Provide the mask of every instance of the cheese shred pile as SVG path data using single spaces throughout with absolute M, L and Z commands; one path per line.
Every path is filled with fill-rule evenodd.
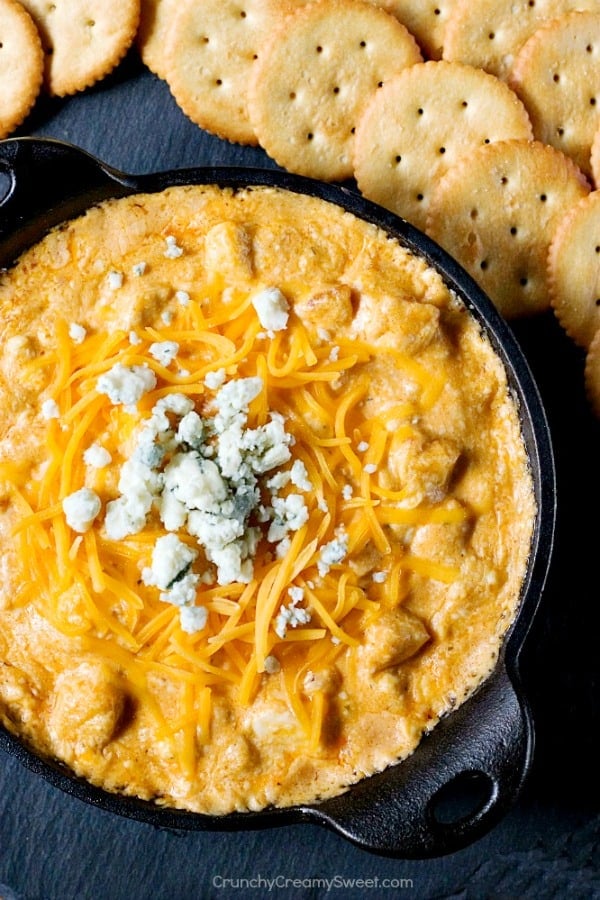
M 413 435 L 411 420 L 435 403 L 444 386 L 440 378 L 400 352 L 341 337 L 334 344 L 311 333 L 292 312 L 285 328 L 266 333 L 248 292 L 215 292 L 182 306 L 170 324 L 134 332 L 88 333 L 63 321 L 57 329 L 55 349 L 27 364 L 44 371 L 49 386 L 44 395 L 47 424 L 44 466 L 23 478 L 16 465 L 5 463 L 2 474 L 12 480 L 19 520 L 15 530 L 24 577 L 14 605 L 32 604 L 59 632 L 78 640 L 80 648 L 112 662 L 127 680 L 130 690 L 154 715 L 157 737 L 171 742 L 184 772 L 193 772 L 197 744 L 210 741 L 212 694 L 227 685 L 236 690 L 240 705 L 251 705 L 263 678 L 279 678 L 289 705 L 304 730 L 309 747 L 318 748 L 328 700 L 323 690 L 305 696 L 300 689 L 307 672 L 328 665 L 359 644 L 365 625 L 381 611 L 399 606 L 411 574 L 450 583 L 458 577 L 458 570 L 410 554 L 398 540 L 390 540 L 390 527 L 463 521 L 468 511 L 454 500 L 404 505 L 405 493 L 380 484 L 379 469 L 385 466 L 389 443 Z M 311 489 L 304 489 L 305 521 L 276 546 L 267 540 L 264 523 L 253 557 L 250 579 L 219 584 L 208 561 L 197 589 L 196 604 L 206 610 L 204 628 L 184 630 L 176 605 L 164 602 L 155 586 L 141 575 L 150 567 L 156 542 L 168 533 L 154 510 L 143 528 L 118 540 L 110 537 L 104 525 L 105 506 L 118 497 L 119 470 L 133 451 L 139 431 L 159 401 L 174 394 L 187 397 L 201 417 L 213 416 L 218 382 L 260 378 L 263 387 L 247 406 L 247 428 L 261 428 L 277 413 L 284 422 L 291 456 L 285 472 L 300 460 Z M 398 372 L 414 383 L 413 399 L 367 418 L 363 404 L 369 393 L 368 361 L 387 353 Z M 153 373 L 146 390 L 135 403 L 114 403 L 97 385 L 116 366 Z M 66 521 L 64 501 L 85 486 L 103 505 L 88 527 L 76 532 Z M 351 564 L 369 544 L 375 547 L 384 561 L 381 572 L 361 579 Z M 178 707 L 165 710 L 152 687 L 158 678 L 177 686 Z M 194 537 L 181 529 L 178 540 L 202 554 Z M 295 488 L 283 479 L 278 495 L 283 499 Z

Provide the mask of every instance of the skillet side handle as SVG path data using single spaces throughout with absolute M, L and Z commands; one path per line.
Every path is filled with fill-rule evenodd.
M 508 812 L 520 792 L 531 761 L 533 746 L 533 731 L 528 710 L 518 696 L 506 671 L 503 667 L 463 705 L 437 725 L 433 734 L 423 740 L 413 755 L 397 765 L 355 786 L 350 793 L 308 810 L 307 818 L 328 826 L 364 849 L 390 857 L 419 859 L 437 857 L 460 850 L 482 837 Z M 465 800 L 470 807 L 465 811 Z
M 134 179 L 103 164 L 94 157 L 74 146 L 57 140 L 29 138 L 18 138 L 0 141 L 0 265 L 5 265 L 27 246 L 40 238 L 47 230 L 65 219 L 78 214 L 91 204 L 107 197 L 123 195 L 135 187 Z

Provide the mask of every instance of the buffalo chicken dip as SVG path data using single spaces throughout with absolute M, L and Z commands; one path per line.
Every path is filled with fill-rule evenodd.
M 515 616 L 530 549 L 535 506 L 518 416 L 501 362 L 469 312 L 430 266 L 380 230 L 323 201 L 267 187 L 237 191 L 190 185 L 106 202 L 48 234 L 0 276 L 0 722 L 40 755 L 65 762 L 74 772 L 104 789 L 202 813 L 217 814 L 318 801 L 407 756 L 441 716 L 463 701 L 493 669 L 506 630 Z

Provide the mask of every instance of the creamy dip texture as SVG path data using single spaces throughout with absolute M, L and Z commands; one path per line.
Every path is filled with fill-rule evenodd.
M 408 755 L 442 715 L 464 700 L 490 672 L 516 610 L 529 554 L 535 510 L 528 461 L 503 367 L 473 318 L 431 267 L 376 228 L 323 201 L 270 188 L 239 190 L 192 186 L 108 201 L 52 232 L 0 277 L 0 721 L 42 755 L 60 760 L 101 788 L 214 815 L 315 801 L 335 794 Z

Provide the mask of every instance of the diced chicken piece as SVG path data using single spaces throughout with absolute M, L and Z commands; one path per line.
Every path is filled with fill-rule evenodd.
M 337 328 L 348 325 L 351 321 L 353 316 L 353 310 L 351 292 L 351 287 L 342 284 L 319 288 L 308 296 L 299 300 L 295 305 L 295 312 L 302 320 L 315 326 L 330 329 L 334 334 Z
M 359 304 L 353 327 L 358 337 L 373 343 L 377 343 L 383 346 L 392 347 L 404 353 L 415 354 L 426 348 L 439 331 L 439 310 L 432 305 L 404 299 L 397 296 L 385 295 L 377 300 L 377 316 L 372 315 L 373 301 L 363 304 Z
M 410 439 L 392 437 L 388 457 L 388 467 L 396 489 L 408 488 L 409 493 L 422 493 L 435 503 L 444 497 L 453 471 L 461 451 L 452 440 L 444 438 L 427 439 L 420 434 Z
M 62 672 L 57 678 L 48 723 L 49 734 L 59 755 L 68 760 L 89 750 L 100 751 L 112 740 L 122 719 L 125 706 L 125 694 L 113 669 L 106 663 L 83 662 L 76 668 Z
M 26 673 L 14 666 L 8 664 L 0 663 L 0 704 L 6 708 L 8 717 L 16 722 L 26 724 L 35 717 L 38 706 L 33 687 Z
M 37 356 L 37 351 L 34 341 L 31 337 L 18 335 L 10 338 L 4 343 L 0 366 L 8 384 L 19 385 L 24 389 L 40 391 L 44 385 L 45 376 L 42 370 L 29 368 L 27 364 Z
M 467 533 L 467 525 L 463 522 L 458 523 L 430 524 L 418 526 L 415 530 L 410 546 L 410 550 L 413 554 L 422 558 L 429 559 L 448 564 L 456 564 L 465 548 L 465 541 Z
M 430 641 L 430 635 L 422 620 L 402 608 L 382 613 L 372 624 L 366 628 L 364 644 L 359 647 L 358 654 L 360 667 L 366 670 L 366 673 L 374 674 L 399 666 L 416 655 Z
M 220 274 L 234 280 L 245 280 L 253 275 L 252 250 L 252 242 L 249 234 L 243 226 L 230 221 L 220 223 L 212 227 L 207 233 L 205 239 L 205 264 L 208 271 Z
M 303 690 L 308 695 L 321 691 L 326 694 L 333 694 L 337 692 L 340 686 L 341 678 L 339 671 L 335 667 L 331 666 L 326 668 L 314 671 L 310 670 L 307 672 L 303 682 Z

